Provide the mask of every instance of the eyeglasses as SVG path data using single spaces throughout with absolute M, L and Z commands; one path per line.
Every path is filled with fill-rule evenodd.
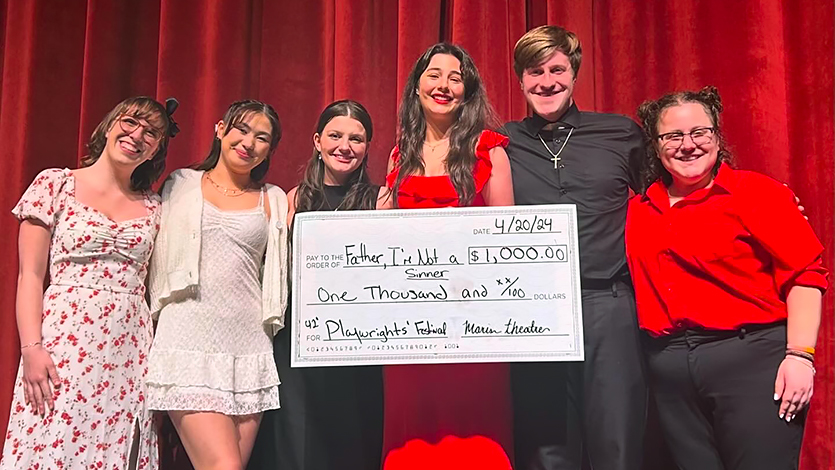
M 686 136 L 690 136 L 691 139 L 694 145 L 699 146 L 705 145 L 711 142 L 712 138 L 715 133 L 715 128 L 711 127 L 699 127 L 687 132 L 676 131 L 663 134 L 657 136 L 663 147 L 671 149 L 677 149 L 683 145 Z
M 149 125 L 141 124 L 136 118 L 129 116 L 123 116 L 118 119 L 120 127 L 125 133 L 132 134 L 137 128 L 141 127 L 143 128 L 142 137 L 146 144 L 152 145 L 158 142 L 162 139 L 163 135 L 161 131 Z

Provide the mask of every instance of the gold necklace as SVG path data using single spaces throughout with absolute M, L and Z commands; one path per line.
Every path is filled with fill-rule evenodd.
M 441 145 L 445 143 L 448 143 L 449 139 L 449 137 L 446 138 L 441 140 L 434 144 L 435 145 L 427 143 L 429 142 L 424 141 L 424 146 L 429 147 L 432 154 L 433 152 L 434 154 L 435 149 Z
M 322 191 L 322 195 L 325 203 L 330 210 L 334 211 L 338 211 L 342 208 L 348 198 L 343 196 L 339 204 L 334 208 L 331 204 L 327 197 L 327 188 L 332 188 L 334 189 L 338 187 L 343 187 L 341 186 L 332 186 L 324 185 Z M 347 191 L 345 195 L 347 197 Z
M 207 179 L 212 186 L 217 190 L 227 197 L 236 197 L 240 196 L 244 194 L 249 190 L 249 186 L 242 189 L 234 188 L 227 188 L 219 184 L 212 179 L 209 172 L 205 173 Z

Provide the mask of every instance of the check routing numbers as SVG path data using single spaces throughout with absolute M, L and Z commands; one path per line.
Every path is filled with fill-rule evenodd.
M 292 317 L 293 339 L 291 363 L 295 366 L 317 366 L 422 363 L 538 361 L 583 360 L 576 216 L 573 204 L 512 207 L 306 213 L 296 215 L 294 238 Z

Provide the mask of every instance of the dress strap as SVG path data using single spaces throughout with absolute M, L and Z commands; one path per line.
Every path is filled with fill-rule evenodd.
M 144 206 L 148 212 L 152 212 L 155 207 L 154 200 L 153 202 L 152 194 L 150 190 L 143 190 L 142 193 Z
M 266 190 L 266 186 L 262 186 L 261 190 L 260 190 L 258 206 L 259 208 L 263 208 L 264 206 L 264 202 Z

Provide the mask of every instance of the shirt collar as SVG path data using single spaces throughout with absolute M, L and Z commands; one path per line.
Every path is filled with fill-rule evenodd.
M 726 162 L 722 162 L 715 178 L 713 186 L 724 189 L 727 193 L 732 193 L 735 188 L 735 184 L 737 180 L 735 176 L 736 173 L 734 169 L 729 166 Z
M 711 194 L 719 192 L 731 194 L 736 184 L 735 172 L 728 164 L 723 162 L 714 178 L 711 188 L 698 190 L 684 198 L 686 200 L 697 200 L 706 198 Z M 668 187 L 659 179 L 646 190 L 644 198 L 658 208 L 666 208 L 670 207 L 669 202 Z
M 581 118 L 581 114 L 575 103 L 572 103 L 566 111 L 557 121 L 570 127 L 575 128 L 579 127 Z M 532 135 L 538 134 L 544 126 L 552 122 L 535 113 L 530 117 L 529 117 L 524 120 L 527 131 Z

